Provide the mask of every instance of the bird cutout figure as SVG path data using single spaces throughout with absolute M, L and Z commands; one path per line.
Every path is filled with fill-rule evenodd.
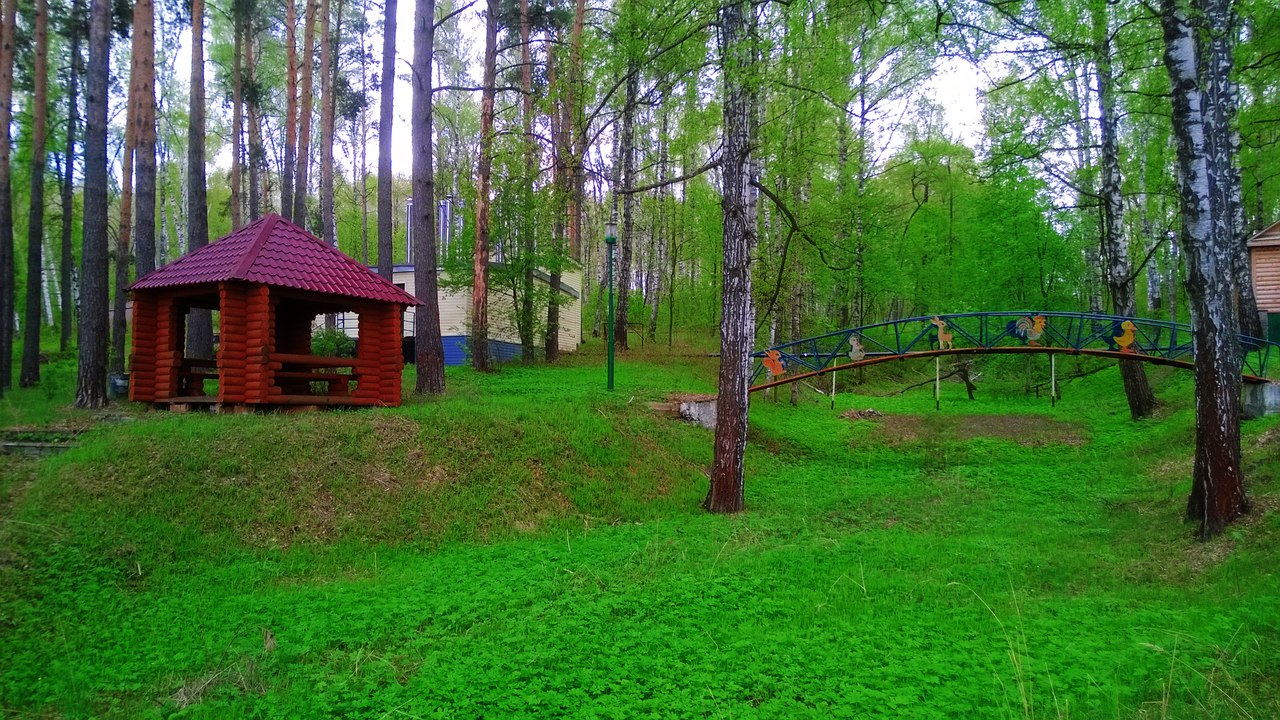
M 929 322 L 938 329 L 937 338 L 940 350 L 944 350 L 953 349 L 953 342 L 954 334 L 946 330 L 948 324 L 935 315 Z
M 1136 325 L 1132 322 L 1125 319 L 1120 325 L 1121 334 L 1112 338 L 1121 353 L 1131 354 L 1135 353 L 1134 344 L 1136 336 Z
M 858 362 L 866 356 L 865 350 L 857 339 L 850 338 L 850 349 L 848 353 L 849 359 L 853 362 Z
M 780 352 L 776 350 L 768 350 L 762 360 L 762 362 L 768 371 L 771 377 L 779 377 L 785 374 L 785 369 L 782 362 Z
M 1018 337 L 1032 347 L 1041 347 L 1038 341 L 1042 336 L 1046 326 L 1046 319 L 1040 315 L 1029 317 L 1024 317 L 1008 323 L 1007 329 L 1009 333 Z

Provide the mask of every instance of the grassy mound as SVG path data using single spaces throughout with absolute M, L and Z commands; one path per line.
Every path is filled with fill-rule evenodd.
M 988 381 L 973 402 L 949 385 L 938 413 L 926 389 L 901 396 L 840 395 L 835 411 L 807 390 L 799 407 L 758 398 L 753 406 L 746 513 L 729 519 L 700 512 L 711 433 L 656 415 L 645 404 L 673 392 L 706 392 L 714 375 L 702 364 L 624 362 L 617 393 L 604 392 L 602 370 L 585 357 L 565 368 L 507 369 L 486 378 L 451 370 L 448 396 L 387 410 L 293 416 L 147 416 L 97 427 L 76 451 L 0 473 L 0 708 L 69 717 L 991 717 L 1280 717 L 1280 586 L 1275 577 L 1280 526 L 1280 423 L 1273 419 L 1246 424 L 1245 446 L 1254 513 L 1217 542 L 1196 543 L 1182 520 L 1191 452 L 1190 382 L 1186 375 L 1155 374 L 1165 402 L 1159 419 L 1131 423 L 1113 370 L 1073 382 L 1057 406 Z M 844 416 L 871 407 L 870 420 Z

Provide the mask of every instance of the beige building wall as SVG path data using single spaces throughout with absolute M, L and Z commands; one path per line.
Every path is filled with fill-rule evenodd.
M 448 290 L 441 287 L 437 294 L 440 312 L 442 336 L 466 336 L 470 334 L 471 295 L 470 289 Z M 514 301 L 512 295 L 500 288 L 491 288 L 489 308 L 490 339 L 516 344 L 521 342 L 515 324 Z M 560 292 L 560 348 L 562 352 L 575 352 L 582 341 L 582 298 Z M 358 315 L 347 313 L 338 317 L 338 327 L 354 338 L 358 334 Z M 580 293 L 583 276 L 582 270 L 572 269 L 562 273 L 562 284 Z M 393 281 L 411 294 L 415 294 L 414 274 L 412 270 L 394 272 Z M 411 336 L 414 326 L 415 308 L 409 308 L 405 314 L 404 333 Z M 541 282 L 545 289 L 547 278 L 536 278 L 534 282 Z

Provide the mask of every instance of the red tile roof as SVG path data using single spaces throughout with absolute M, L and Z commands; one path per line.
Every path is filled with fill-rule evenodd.
M 145 290 L 237 280 L 342 296 L 420 306 L 420 301 L 303 229 L 276 214 L 270 214 L 217 241 L 186 255 L 136 281 L 129 290 Z

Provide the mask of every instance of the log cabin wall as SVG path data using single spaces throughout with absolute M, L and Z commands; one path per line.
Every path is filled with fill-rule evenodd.
M 187 308 L 170 295 L 161 294 L 157 301 L 157 320 L 155 370 L 155 394 L 153 400 L 162 401 L 177 396 L 179 379 L 178 375 L 183 356 L 185 341 Z
M 248 287 L 240 283 L 221 283 L 219 287 L 220 337 L 217 357 L 219 377 L 218 400 L 225 403 L 243 403 L 246 398 L 246 376 L 248 353 L 247 325 L 249 318 L 247 312 L 248 299 L 247 294 Z
M 254 403 L 262 403 L 268 400 L 273 379 L 273 373 L 269 363 L 268 355 L 275 351 L 275 324 L 269 287 L 264 285 L 255 285 L 248 288 L 246 292 L 246 337 L 247 359 L 245 374 L 245 402 Z
M 132 352 L 130 358 L 130 373 L 129 394 L 130 400 L 137 402 L 150 402 L 155 399 L 156 387 L 156 361 L 158 314 L 156 299 L 152 294 L 140 294 L 134 299 L 132 346 Z
M 1275 246 L 1256 245 L 1250 248 L 1255 293 L 1259 310 L 1269 313 L 1280 313 L 1280 240 Z

